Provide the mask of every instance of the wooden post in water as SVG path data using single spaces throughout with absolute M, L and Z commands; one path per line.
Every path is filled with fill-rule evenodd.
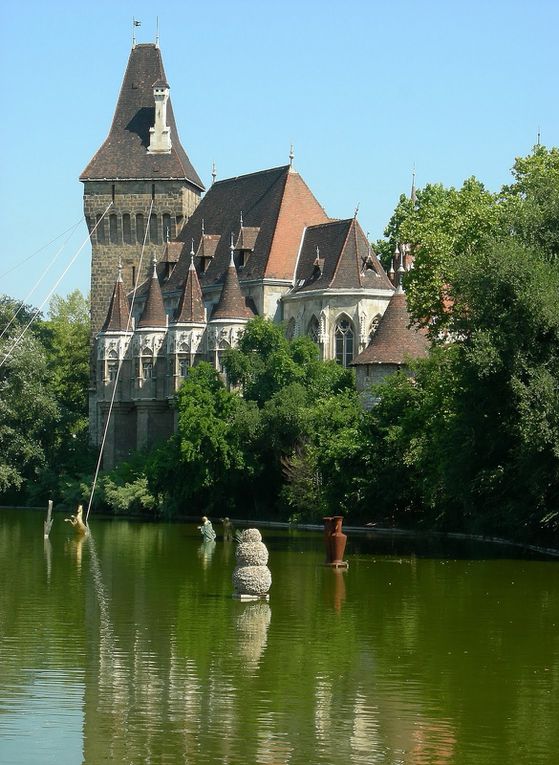
M 47 518 L 44 522 L 44 539 L 48 539 L 53 522 L 52 513 L 53 505 L 53 501 L 49 499 L 48 504 Z

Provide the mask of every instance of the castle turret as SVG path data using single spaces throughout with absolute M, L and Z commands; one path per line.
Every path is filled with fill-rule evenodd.
M 167 352 L 170 365 L 172 369 L 172 386 L 169 394 L 174 393 L 188 373 L 188 369 L 205 356 L 206 350 L 206 312 L 203 300 L 200 284 L 194 263 L 194 249 L 192 241 L 191 256 L 191 261 L 175 318 L 169 326 L 167 341 Z

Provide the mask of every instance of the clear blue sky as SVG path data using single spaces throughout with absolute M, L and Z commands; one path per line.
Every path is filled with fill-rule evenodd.
M 141 20 L 137 42 L 155 41 L 156 13 L 159 17 L 161 46 L 181 141 L 206 185 L 215 159 L 219 179 L 287 163 L 290 143 L 295 143 L 295 165 L 331 217 L 350 217 L 359 202 L 359 219 L 372 240 L 380 237 L 401 192 L 409 192 L 412 168 L 416 166 L 418 187 L 433 181 L 456 186 L 473 174 L 494 191 L 509 180 L 514 157 L 529 153 L 540 127 L 543 144 L 559 146 L 558 40 L 559 4 L 556 0 L 470 2 L 355 0 L 342 3 L 329 0 L 205 0 L 199 3 L 96 0 L 90 3 L 28 0 L 24 3 L 4 3 L 1 11 L 4 106 L 0 114 L 0 137 L 2 149 L 0 243 L 0 292 L 22 299 L 56 252 L 56 245 L 22 262 L 82 217 L 82 187 L 77 178 L 108 132 L 130 49 L 132 16 Z M 83 223 L 29 302 L 39 305 L 87 234 Z M 60 294 L 89 288 L 89 244 L 56 290 Z

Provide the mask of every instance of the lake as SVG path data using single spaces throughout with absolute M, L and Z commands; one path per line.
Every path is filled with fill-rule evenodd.
M 324 568 L 322 533 L 260 527 L 269 551 L 273 581 L 269 602 L 243 603 L 232 599 L 231 575 L 235 560 L 235 544 L 221 541 L 204 547 L 195 525 L 90 518 L 91 537 L 78 540 L 58 512 L 48 541 L 43 540 L 43 512 L 0 510 L 0 758 L 2 765 L 128 764 L 327 765 L 366 764 L 536 765 L 559 760 L 559 560 L 524 557 L 518 549 L 471 543 L 444 543 L 348 535 L 348 571 Z

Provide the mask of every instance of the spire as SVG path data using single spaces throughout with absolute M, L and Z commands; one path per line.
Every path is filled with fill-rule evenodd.
M 191 264 L 193 263 L 194 255 L 195 257 L 194 246 L 194 240 L 192 237 L 191 242 L 191 249 L 190 253 L 191 259 Z
M 211 171 L 212 179 L 212 185 L 215 183 L 217 174 L 216 171 L 216 165 L 214 160 L 212 163 L 212 173 Z
M 294 147 L 292 143 L 290 147 L 289 159 L 289 163 L 290 169 L 293 169 L 294 153 Z
M 139 328 L 155 328 L 166 327 L 167 321 L 161 289 L 157 273 L 157 261 L 154 254 L 152 261 L 153 265 L 153 270 L 152 277 L 149 284 L 146 300 L 143 311 L 137 326 Z
M 405 273 L 405 270 L 403 262 L 404 247 L 402 244 L 399 248 L 399 264 L 398 268 L 396 272 L 396 293 L 400 293 L 403 292 L 403 277 Z
M 219 301 L 212 315 L 211 319 L 225 319 L 245 321 L 253 317 L 252 312 L 247 308 L 245 300 L 242 294 L 234 261 L 234 253 L 233 234 L 231 234 L 231 242 L 230 247 L 231 257 L 229 266 L 226 272 L 223 287 Z
M 233 234 L 231 231 L 230 246 L 230 259 L 229 268 L 233 267 L 234 268 L 235 268 L 234 257 L 234 241 Z
M 414 205 L 416 204 L 417 199 L 416 194 L 415 179 L 416 173 L 415 168 L 415 164 L 413 165 L 412 178 L 412 184 L 411 189 L 410 198 Z
M 176 318 L 174 323 L 197 324 L 204 324 L 206 321 L 206 316 L 201 287 L 194 264 L 194 254 L 192 248 L 191 253 L 191 260 L 187 275 L 187 277 L 181 297 L 177 311 Z
M 129 316 L 129 305 L 124 290 L 122 275 L 122 266 L 119 260 L 118 269 L 118 274 L 113 291 L 106 318 L 101 331 L 108 331 L 123 332 L 127 331 Z

